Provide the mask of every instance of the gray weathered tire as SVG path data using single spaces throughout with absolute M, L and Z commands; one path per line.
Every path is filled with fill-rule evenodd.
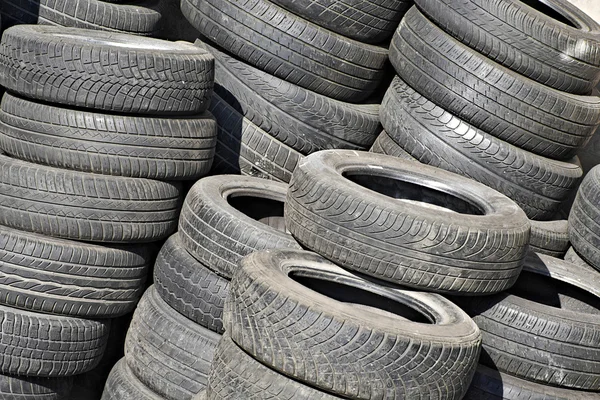
M 101 400 L 164 400 L 164 398 L 153 392 L 137 379 L 128 366 L 124 358 L 117 362 L 111 371 L 108 378 L 102 395 Z
M 180 203 L 180 186 L 172 183 L 136 178 L 119 177 L 64 170 L 13 159 L 0 154 L 0 224 L 21 230 L 43 234 L 49 236 L 86 241 L 105 242 L 146 242 L 159 240 L 170 235 L 176 228 Z
M 384 129 L 380 134 L 375 141 L 369 151 L 374 153 L 390 155 L 399 158 L 407 160 L 418 161 L 412 156 L 397 143 L 394 139 L 390 137 L 388 133 Z
M 73 381 L 72 377 L 58 378 L 39 378 L 0 374 L 0 399 L 5 400 L 67 400 L 72 387 Z
M 214 58 L 208 52 L 187 42 L 170 42 L 124 34 L 74 28 L 34 25 L 18 25 L 4 31 L 0 45 L 0 84 L 8 89 L 26 97 L 58 104 L 124 113 L 160 114 L 165 115 L 198 114 L 207 108 L 213 88 Z
M 465 394 L 475 369 L 479 355 L 481 336 L 473 321 L 460 309 L 440 295 L 395 289 L 372 282 L 350 273 L 313 253 L 295 250 L 274 250 L 254 253 L 244 258 L 231 283 L 229 296 L 225 309 L 226 333 L 243 349 L 260 362 L 296 380 L 344 398 L 361 399 L 409 399 L 420 398 L 458 400 Z
M 589 264 L 600 271 L 600 166 L 596 166 L 590 170 L 583 180 L 579 188 L 569 216 L 569 234 L 572 245 L 580 256 Z
M 286 226 L 299 243 L 346 268 L 399 284 L 441 292 L 471 294 L 495 293 L 511 287 L 519 275 L 529 242 L 530 224 L 524 213 L 512 200 L 491 188 L 467 178 L 436 168 L 386 155 L 345 150 L 329 150 L 307 156 L 294 173 L 290 186 L 285 207 Z
M 556 220 L 544 221 L 530 221 L 531 225 L 530 250 L 535 252 L 562 259 L 570 246 L 568 230 L 568 221 L 563 219 L 554 219 Z
M 209 177 L 199 180 L 192 188 L 185 199 L 179 222 L 179 236 L 185 249 L 206 266 L 229 280 L 238 267 L 239 259 L 258 250 L 281 248 L 300 248 L 300 246 L 287 231 L 283 223 L 283 205 L 287 190 L 287 185 L 258 178 L 230 175 Z M 231 205 L 234 198 L 252 197 L 243 204 Z

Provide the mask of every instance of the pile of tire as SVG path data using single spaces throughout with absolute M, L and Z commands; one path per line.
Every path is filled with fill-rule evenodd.
M 286 184 L 254 177 L 227 175 L 202 178 L 192 187 L 185 200 L 179 221 L 179 231 L 171 236 L 160 250 L 154 268 L 154 285 L 148 289 L 136 309 L 125 343 L 125 359 L 116 365 L 107 381 L 102 400 L 142 399 L 147 400 L 190 400 L 207 386 L 215 350 L 224 331 L 223 310 L 231 279 L 241 258 L 260 250 L 283 248 L 301 248 L 285 229 L 283 222 L 284 202 L 287 190 Z
M 216 58 L 215 91 L 210 109 L 220 123 L 214 171 L 221 173 L 238 173 L 287 182 L 302 156 L 324 149 L 368 149 L 381 131 L 379 120 L 379 86 L 387 87 L 388 41 L 412 1 L 406 0 L 378 0 L 374 1 L 348 0 L 332 2 L 328 0 L 302 1 L 278 0 L 181 0 L 181 12 L 201 34 L 205 45 Z
M 66 400 L 74 376 L 92 370 L 100 361 L 107 345 L 111 320 L 131 312 L 142 294 L 155 251 L 149 243 L 163 240 L 175 231 L 182 200 L 182 184 L 176 180 L 196 179 L 210 171 L 216 140 L 216 121 L 206 110 L 212 92 L 213 56 L 190 44 L 172 43 L 130 35 L 38 25 L 18 25 L 5 30 L 0 45 L 0 84 L 7 90 L 0 105 L 0 191 L 0 307 L 1 318 L 0 397 Z
M 567 0 L 555 0 L 550 7 L 545 2 L 509 0 L 495 1 L 465 0 L 415 0 L 416 5 L 406 13 L 393 38 L 390 49 L 390 60 L 397 73 L 383 99 L 380 114 L 384 131 L 371 151 L 399 156 L 411 156 L 419 161 L 469 177 L 505 194 L 521 206 L 529 218 L 538 222 L 532 224 L 532 245 L 536 250 L 555 257 L 563 257 L 569 245 L 566 218 L 558 213 L 561 204 L 576 190 L 583 173 L 576 153 L 586 145 L 600 123 L 600 97 L 590 94 L 600 79 L 600 26 Z

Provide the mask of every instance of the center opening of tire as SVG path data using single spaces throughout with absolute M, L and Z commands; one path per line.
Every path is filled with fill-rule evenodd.
M 276 200 L 251 196 L 238 196 L 232 195 L 227 198 L 229 204 L 236 209 L 251 218 L 282 232 L 286 232 L 286 229 L 284 221 L 284 203 Z
M 374 175 L 368 175 L 353 173 L 344 173 L 344 176 L 351 181 L 369 189 L 392 198 L 430 204 L 448 209 L 457 213 L 475 215 L 484 215 L 484 212 L 476 205 L 459 198 L 455 196 L 438 190 L 392 178 Z
M 544 0 L 519 0 L 522 2 L 542 13 L 549 17 L 569 26 L 579 29 L 580 27 L 576 22 L 572 21 L 569 17 L 561 13 L 550 5 Z

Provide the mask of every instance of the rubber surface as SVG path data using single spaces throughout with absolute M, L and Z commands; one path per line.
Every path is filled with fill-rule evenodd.
M 522 76 L 492 61 L 456 40 L 425 18 L 415 7 L 406 14 L 393 38 L 390 48 L 390 60 L 402 79 L 411 87 L 424 96 L 471 125 L 523 149 L 555 159 L 569 159 L 588 142 L 600 121 L 600 97 L 575 95 L 553 89 Z
M 131 371 L 123 357 L 120 361 L 115 364 L 107 380 L 101 400 L 164 400 L 164 398 L 154 393 L 140 382 Z
M 335 99 L 346 101 L 359 102 L 367 98 L 375 92 L 384 75 L 384 71 L 387 61 L 387 49 L 355 41 L 320 27 L 266 0 L 181 0 L 181 11 L 194 27 L 204 36 L 222 48 L 250 64 L 272 75 Z
M 498 192 L 470 179 L 426 165 L 379 154 L 341 150 L 314 153 L 305 158 L 294 173 L 288 193 L 285 211 L 286 226 L 299 243 L 346 268 L 406 286 L 448 293 L 455 292 L 478 294 L 499 292 L 512 286 L 519 275 L 529 242 L 530 224 L 522 210 L 512 201 Z
M 184 248 L 178 232 L 167 240 L 158 254 L 154 268 L 154 285 L 159 295 L 170 306 L 186 317 L 204 327 L 218 333 L 223 333 L 223 308 L 229 289 L 229 281 L 221 277 L 193 258 Z
M 21 377 L 13 375 L 4 375 L 0 374 L 0 399 L 7 400 L 62 400 L 67 399 L 72 386 L 72 378 L 43 378 Z
M 561 219 L 556 219 L 549 221 L 530 221 L 531 225 L 530 250 L 557 258 L 563 258 L 570 246 L 568 230 L 568 224 L 567 220 Z
M 412 156 L 390 137 L 388 133 L 384 129 L 380 134 L 375 141 L 369 151 L 375 153 L 388 155 L 407 160 L 418 161 Z
M 338 267 L 311 252 L 292 250 L 253 253 L 241 260 L 240 269 L 231 282 L 229 299 L 225 307 L 226 332 L 243 349 L 260 362 L 297 380 L 344 398 L 373 399 L 425 398 L 442 400 L 461 399 L 467 389 L 477 363 L 481 340 L 479 329 L 463 311 L 440 295 L 395 289 L 365 280 Z M 413 321 L 405 314 L 397 315 L 395 309 L 404 306 L 424 320 Z M 320 290 L 299 282 L 302 277 Z M 327 291 L 322 291 L 325 285 L 334 285 Z
M 215 119 L 208 113 L 186 118 L 170 118 L 118 115 L 63 108 L 23 99 L 8 93 L 2 98 L 0 114 L 0 147 L 7 153 L 19 159 L 74 170 L 112 175 L 148 178 L 162 180 L 198 179 L 210 171 L 215 150 L 217 130 Z
M 180 186 L 171 183 L 135 178 L 116 177 L 71 171 L 29 163 L 0 155 L 0 224 L 17 229 L 44 234 L 49 236 L 79 240 L 101 242 L 146 242 L 159 240 L 168 236 L 175 230 L 180 206 Z
M 596 166 L 590 170 L 584 179 L 579 188 L 569 216 L 569 234 L 572 245 L 580 256 L 589 264 L 600 271 L 600 166 Z
M 214 60 L 209 53 L 187 42 L 170 42 L 130 35 L 72 28 L 35 25 L 19 25 L 8 29 L 4 32 L 0 46 L 0 84 L 8 89 L 27 97 L 58 104 L 124 113 L 146 113 L 167 115 L 198 114 L 207 108 L 213 88 Z

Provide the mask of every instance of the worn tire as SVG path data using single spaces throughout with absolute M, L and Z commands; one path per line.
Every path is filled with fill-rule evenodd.
M 540 156 L 510 144 L 468 124 L 422 96 L 397 76 L 384 97 L 381 108 L 381 120 L 384 128 L 395 142 L 402 144 L 402 148 L 421 162 L 471 178 L 504 194 L 517 203 L 531 219 L 548 219 L 554 216 L 563 202 L 575 189 L 583 175 L 583 171 L 576 158 L 567 163 Z
M 154 284 L 158 293 L 167 304 L 184 316 L 202 326 L 218 333 L 223 333 L 223 308 L 229 289 L 229 281 L 216 274 L 191 256 L 183 246 L 179 234 L 175 233 L 167 240 L 158 254 L 154 268 Z
M 517 74 L 471 49 L 447 34 L 423 16 L 416 8 L 412 8 L 406 15 L 393 38 L 390 50 L 390 60 L 401 77 L 408 85 L 424 96 L 471 125 L 523 149 L 551 158 L 568 159 L 587 143 L 600 123 L 600 97 L 575 95 L 556 90 Z
M 399 284 L 446 293 L 458 292 L 469 294 L 495 293 L 511 287 L 519 275 L 529 242 L 530 224 L 522 210 L 512 201 L 498 192 L 470 179 L 426 165 L 379 154 L 337 150 L 319 152 L 305 158 L 294 173 L 290 186 L 285 207 L 286 226 L 299 243 L 346 268 Z M 344 176 L 358 175 L 356 182 Z
M 0 305 L 0 364 L 0 371 L 5 374 L 10 374 L 35 377 L 66 377 L 86 372 L 94 368 L 99 362 L 103 354 L 109 334 L 110 324 L 108 320 L 95 321 L 78 318 L 43 314 L 20 310 Z
M 407 160 L 418 161 L 412 156 L 390 137 L 388 133 L 384 129 L 380 134 L 375 141 L 369 151 L 375 153 L 388 155 Z
M 597 345 L 600 334 L 600 323 L 597 318 L 600 313 L 600 277 L 596 271 L 589 271 L 555 258 L 532 253 L 525 263 L 522 278 L 510 292 L 498 295 L 469 299 L 458 298 L 453 299 L 469 313 L 480 328 L 483 336 L 483 352 L 481 362 L 516 377 L 545 384 L 576 389 L 598 391 L 600 387 L 600 350 Z M 573 287 L 588 293 L 582 294 L 575 292 Z M 558 281 L 565 286 L 556 287 Z M 536 282 L 532 279 L 543 279 Z
M 569 248 L 565 254 L 564 259 L 566 261 L 579 267 L 587 269 L 593 271 L 597 271 L 584 260 L 581 257 L 575 250 L 573 247 L 569 247 Z
M 547 221 L 530 221 L 531 225 L 530 250 L 542 254 L 562 259 L 570 246 L 568 230 L 568 224 L 567 220 L 559 219 Z
M 159 240 L 170 235 L 176 228 L 180 203 L 180 186 L 171 183 L 137 178 L 128 178 L 69 171 L 25 162 L 0 155 L 0 224 L 17 229 L 60 238 L 100 242 L 146 242 Z
M 149 250 L 139 247 L 111 247 L 54 238 L 11 229 L 6 227 L 0 227 L 0 293 L 0 304 L 36 312 L 90 318 L 113 318 L 127 313 L 133 310 L 143 290 L 150 259 Z
M 188 194 L 183 205 L 179 222 L 179 237 L 185 249 L 206 266 L 229 280 L 238 268 L 239 259 L 258 250 L 281 248 L 300 248 L 299 244 L 294 240 L 283 225 L 282 204 L 285 200 L 287 185 L 257 178 L 230 175 L 209 177 L 199 180 L 192 188 Z M 246 213 L 232 206 L 231 199 L 238 196 L 254 197 L 247 204 Z
M 327 30 L 299 17 L 267 0 L 181 0 L 181 10 L 193 26 L 204 36 L 222 48 L 256 67 L 287 81 L 332 98 L 344 101 L 360 102 L 375 92 L 384 75 L 384 71 L 387 61 L 387 48 L 361 43 Z
M 112 4 L 105 1 L 93 0 L 71 0 L 67 1 L 53 0 L 4 0 L 0 6 L 0 14 L 6 27 L 17 24 L 38 24 L 51 25 L 117 32 L 125 32 L 131 34 L 154 36 L 161 31 L 161 19 L 160 0 L 153 0 L 139 1 L 134 4 Z
M 102 174 L 166 180 L 195 180 L 205 175 L 210 171 L 215 150 L 217 129 L 216 121 L 209 113 L 187 118 L 169 118 L 147 117 L 107 114 L 62 108 L 18 98 L 8 93 L 3 96 L 0 113 L 0 147 L 11 156 L 33 162 L 68 169 Z
M 216 118 L 218 125 L 217 141 L 213 171 L 218 174 L 240 174 L 260 178 L 269 179 L 281 182 L 289 182 L 291 175 L 301 158 L 302 154 L 274 138 L 242 115 L 231 105 L 214 93 L 210 107 L 210 111 Z
M 569 234 L 572 245 L 580 256 L 589 264 L 600 271 L 600 166 L 596 166 L 590 170 L 583 180 L 579 188 L 569 216 Z
M 215 93 L 242 115 L 275 139 L 303 154 L 309 154 L 319 150 L 335 148 L 364 149 L 371 145 L 381 127 L 379 121 L 379 106 L 375 104 L 355 104 L 338 101 L 292 84 L 233 58 L 211 46 L 205 45 L 215 58 Z
M 41 378 L 25 377 L 13 375 L 4 375 L 0 374 L 0 399 L 5 400 L 67 400 L 74 380 L 71 377 L 63 378 Z
M 202 112 L 207 108 L 213 88 L 214 59 L 208 52 L 189 43 L 183 42 L 170 42 L 124 34 L 60 27 L 33 25 L 19 25 L 5 30 L 0 45 L 0 84 L 10 90 L 27 97 L 58 104 L 124 113 L 145 113 L 166 115 L 195 114 Z
M 173 310 L 160 297 L 154 287 L 150 287 L 142 298 L 135 312 L 127 334 L 125 345 L 125 358 L 134 375 L 145 385 L 153 391 L 168 400 L 189 400 L 208 385 L 208 378 L 214 353 L 220 337 L 217 333 L 210 331 L 191 321 Z
M 101 400 L 164 400 L 164 398 L 153 392 L 137 379 L 128 366 L 124 358 L 116 363 L 110 373 L 102 395 Z
M 237 346 L 228 336 L 224 336 L 219 344 L 214 359 L 205 399 L 219 400 L 338 400 L 342 398 L 318 390 L 289 378 L 276 372 L 257 361 Z
M 364 279 L 345 271 L 313 253 L 295 250 L 278 250 L 255 253 L 243 259 L 230 287 L 230 294 L 225 309 L 226 331 L 237 344 L 260 362 L 297 380 L 344 398 L 361 399 L 377 399 L 424 398 L 443 400 L 461 399 L 467 389 L 477 363 L 481 338 L 479 331 L 473 322 L 463 311 L 440 295 L 394 289 Z M 408 313 L 394 315 L 403 306 L 421 319 L 412 320 Z M 300 282 L 298 278 L 310 279 L 308 284 Z
M 463 400 L 574 400 L 600 400 L 600 394 L 577 391 L 554 387 L 524 380 L 481 365 L 479 365 L 476 371 L 470 388 Z
M 526 2 L 497 0 L 490 1 L 472 0 L 416 0 L 417 7 L 432 21 L 465 44 L 506 67 L 548 86 L 564 91 L 586 95 L 596 86 L 600 78 L 600 26 L 584 12 L 567 0 L 553 0 L 546 8 L 562 11 L 581 27 L 568 26 L 565 22 L 529 6 Z

